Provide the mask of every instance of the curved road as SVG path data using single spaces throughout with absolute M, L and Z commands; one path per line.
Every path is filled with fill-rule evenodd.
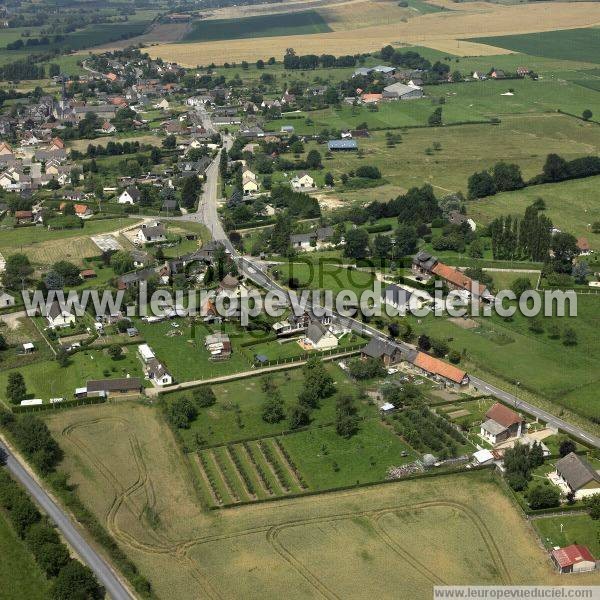
M 13 475 L 26 489 L 29 494 L 48 517 L 53 521 L 64 537 L 74 549 L 83 562 L 91 568 L 99 581 L 113 600 L 131 600 L 135 598 L 128 590 L 108 563 L 95 551 L 74 526 L 70 518 L 49 496 L 4 444 L 0 441 L 0 449 L 7 453 L 6 467 Z

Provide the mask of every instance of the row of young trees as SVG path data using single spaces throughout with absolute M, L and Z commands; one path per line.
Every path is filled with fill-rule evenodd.
M 564 232 L 553 232 L 553 223 L 543 212 L 544 202 L 540 199 L 526 209 L 524 216 L 520 219 L 513 216 L 500 217 L 494 220 L 489 226 L 489 231 L 492 241 L 492 249 L 494 258 L 502 260 L 529 260 L 548 263 L 552 271 L 559 273 L 570 274 L 573 270 L 573 262 L 579 253 L 576 237 L 571 234 Z

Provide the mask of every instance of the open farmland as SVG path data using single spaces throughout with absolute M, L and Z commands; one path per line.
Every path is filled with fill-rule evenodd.
M 579 29 L 563 30 L 517 35 L 510 35 L 498 37 L 476 37 L 473 41 L 527 54 L 552 58 L 587 61 L 587 62 L 600 63 L 600 28 L 581 28 Z
M 295 13 L 285 14 L 285 13 L 226 20 L 203 20 L 194 22 L 191 29 L 183 38 L 182 42 L 197 41 L 206 41 L 292 35 L 302 35 L 332 31 L 318 12 L 314 11 L 306 11 Z
M 411 187 L 431 183 L 437 195 L 460 191 L 466 194 L 468 177 L 474 172 L 492 168 L 496 162 L 503 161 L 518 163 L 526 180 L 540 173 L 548 153 L 555 152 L 568 159 L 594 154 L 600 149 L 600 127 L 592 123 L 584 123 L 564 115 L 540 113 L 529 115 L 502 115 L 500 125 L 475 124 L 450 127 L 397 130 L 402 139 L 392 147 L 387 145 L 385 131 L 374 131 L 369 138 L 361 138 L 357 141 L 363 157 L 353 152 L 339 152 L 323 160 L 324 168 L 311 174 L 319 181 L 329 171 L 339 181 L 340 176 L 365 164 L 379 167 L 388 185 L 356 192 L 345 190 L 337 184 L 328 197 L 363 202 L 367 199 L 388 200 Z M 343 119 L 335 121 L 337 111 L 322 111 L 318 124 L 331 127 L 345 128 Z M 365 111 L 351 117 L 350 126 L 370 118 L 378 119 L 378 114 Z M 492 197 L 469 205 L 475 210 L 495 201 Z M 313 148 L 324 154 L 327 147 L 312 142 L 306 145 L 307 151 Z M 432 150 L 435 141 L 440 144 L 439 150 Z M 571 200 L 575 205 L 579 200 Z M 330 113 L 329 121 L 325 114 Z M 450 99 L 448 105 L 456 100 Z
M 223 63 L 223 57 L 227 57 L 228 62 L 252 61 L 271 56 L 283 56 L 287 48 L 293 47 L 300 54 L 314 53 L 349 54 L 377 50 L 387 43 L 405 43 L 425 46 L 463 56 L 503 54 L 511 51 L 479 43 L 468 38 L 487 36 L 494 36 L 587 27 L 592 23 L 600 22 L 600 7 L 594 3 L 568 3 L 554 2 L 550 11 L 545 3 L 517 5 L 505 5 L 481 3 L 467 3 L 459 10 L 450 9 L 426 14 L 418 14 L 413 18 L 404 20 L 399 18 L 389 22 L 389 16 L 382 15 L 382 22 L 357 29 L 350 35 L 347 30 L 352 25 L 331 27 L 335 31 L 302 36 L 281 36 L 246 40 L 234 39 L 222 41 L 159 45 L 149 49 L 151 55 L 193 66 L 198 64 Z M 370 10 L 365 7 L 363 14 L 370 15 Z
M 179 453 L 168 428 L 160 421 L 154 408 L 130 403 L 121 403 L 47 415 L 47 423 L 66 453 L 62 466 L 86 506 L 102 521 L 120 546 L 150 580 L 158 597 L 196 598 L 199 594 L 211 598 L 303 598 L 322 594 L 358 598 L 380 597 L 410 600 L 428 595 L 435 583 L 556 583 L 560 581 L 511 502 L 503 495 L 489 471 L 396 483 L 318 496 L 247 506 L 216 513 L 203 511 L 189 476 L 193 473 Z M 599 583 L 598 575 L 581 575 L 579 583 Z M 413 550 L 415 537 L 429 540 L 416 554 Z M 510 553 L 501 550 L 510 545 Z

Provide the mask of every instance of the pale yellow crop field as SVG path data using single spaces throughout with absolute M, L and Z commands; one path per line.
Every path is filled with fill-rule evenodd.
M 564 584 L 539 546 L 531 528 L 498 485 L 491 471 L 409 481 L 217 511 L 205 510 L 193 484 L 194 462 L 184 459 L 157 408 L 127 401 L 43 415 L 66 455 L 61 467 L 83 502 L 150 581 L 158 598 L 198 599 L 285 598 L 292 600 L 312 597 L 409 600 L 430 597 L 433 584 Z M 577 576 L 578 585 L 600 583 L 599 574 Z
M 527 33 L 594 26 L 600 24 L 600 4 L 588 2 L 567 3 L 551 2 L 506 6 L 479 2 L 472 4 L 456 4 L 460 9 L 415 16 L 403 22 L 371 24 L 384 16 L 380 2 L 366 0 L 352 5 L 329 8 L 341 19 L 331 23 L 332 32 L 309 35 L 270 37 L 176 44 L 159 44 L 148 49 L 152 56 L 175 61 L 187 66 L 215 63 L 220 64 L 226 59 L 230 62 L 251 61 L 272 56 L 281 57 L 287 48 L 292 47 L 299 53 L 320 53 L 342 54 L 374 51 L 389 43 L 419 45 L 447 51 L 463 56 L 503 54 L 509 51 L 491 46 L 456 41 L 473 37 Z M 356 6 L 368 26 L 348 32 L 356 23 Z M 388 11 L 395 10 L 389 4 Z

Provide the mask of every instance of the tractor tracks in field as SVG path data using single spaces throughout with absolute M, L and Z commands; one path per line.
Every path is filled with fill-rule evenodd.
M 284 521 L 274 525 L 264 525 L 229 533 L 199 536 L 185 540 L 173 540 L 166 535 L 155 531 L 145 517 L 146 508 L 154 509 L 156 505 L 156 495 L 138 439 L 127 420 L 115 416 L 73 422 L 62 430 L 62 436 L 77 448 L 90 464 L 107 482 L 115 496 L 105 515 L 105 524 L 110 534 L 122 544 L 145 554 L 168 555 L 182 566 L 197 583 L 208 600 L 218 600 L 222 597 L 188 553 L 195 547 L 212 542 L 225 541 L 251 535 L 264 534 L 268 543 L 285 562 L 321 596 L 329 600 L 342 600 L 340 596 L 333 590 L 297 556 L 287 548 L 280 538 L 281 534 L 291 528 L 315 524 L 338 522 L 359 517 L 367 520 L 378 539 L 396 555 L 407 563 L 427 581 L 434 585 L 442 585 L 446 582 L 435 572 L 420 561 L 413 552 L 397 542 L 380 521 L 387 515 L 392 514 L 399 516 L 403 512 L 437 507 L 457 509 L 469 519 L 480 535 L 492 561 L 505 585 L 511 583 L 511 576 L 493 536 L 482 518 L 468 505 L 457 501 L 430 501 L 407 505 L 398 505 L 369 510 L 344 512 L 320 517 Z M 105 423 L 121 426 L 128 440 L 129 449 L 134 467 L 135 479 L 130 485 L 124 486 L 99 456 L 77 436 L 77 429 Z M 118 514 L 124 508 L 128 509 L 144 527 L 151 540 L 144 542 L 118 525 Z
M 154 509 L 156 502 L 155 491 L 149 476 L 137 436 L 128 429 L 129 423 L 124 419 L 108 417 L 75 422 L 64 428 L 60 433 L 84 455 L 91 465 L 107 482 L 113 491 L 114 498 L 105 515 L 105 524 L 109 532 L 114 538 L 130 548 L 148 554 L 168 554 L 186 568 L 192 577 L 201 587 L 205 597 L 211 600 L 219 600 L 221 597 L 195 563 L 186 554 L 188 547 L 187 542 L 176 542 L 153 530 L 148 522 L 145 529 L 155 543 L 144 543 L 133 535 L 123 530 L 118 524 L 117 515 L 125 505 L 142 524 L 145 519 L 144 515 L 146 507 Z M 136 471 L 136 479 L 130 486 L 124 487 L 111 471 L 86 444 L 75 435 L 77 429 L 105 422 L 109 422 L 124 426 Z M 142 490 L 144 491 L 145 501 L 141 507 L 134 500 L 132 496 Z

